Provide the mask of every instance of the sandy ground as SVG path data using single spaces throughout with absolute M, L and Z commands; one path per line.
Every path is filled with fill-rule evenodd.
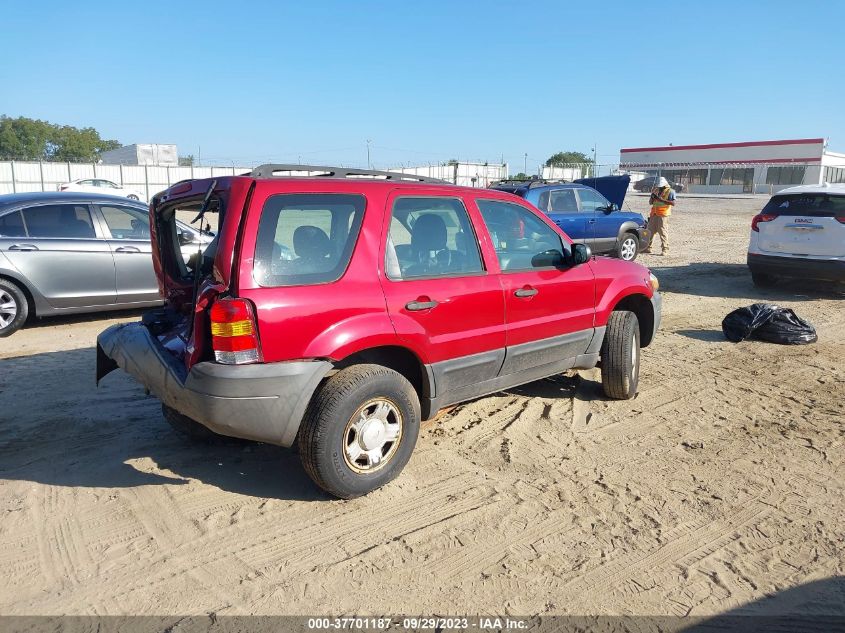
M 290 614 L 337 613 L 380 614 L 542 613 L 703 615 L 723 612 L 813 581 L 841 593 L 845 564 L 845 472 L 842 455 L 845 412 L 845 318 L 842 295 L 801 284 L 764 292 L 753 289 L 744 263 L 749 221 L 762 200 L 682 199 L 672 221 L 673 255 L 642 257 L 660 278 L 665 295 L 664 324 L 654 344 L 644 352 L 640 393 L 632 402 L 605 401 L 593 371 L 542 381 L 463 405 L 424 427 L 411 463 L 396 482 L 364 498 L 345 502 L 324 498 L 303 474 L 296 455 L 274 447 L 236 442 L 221 446 L 194 446 L 177 437 L 161 418 L 159 403 L 119 371 L 94 388 L 94 338 L 107 325 L 139 316 L 127 313 L 42 322 L 0 342 L 0 613 L 5 614 Z M 736 345 L 724 341 L 719 322 L 731 309 L 765 299 L 792 307 L 818 327 L 818 344 L 788 348 L 754 341 Z M 790 593 L 788 609 L 815 599 L 814 591 Z M 842 602 L 816 600 L 806 609 L 843 609 Z M 637 196 L 629 204 L 644 209 L 645 198 Z

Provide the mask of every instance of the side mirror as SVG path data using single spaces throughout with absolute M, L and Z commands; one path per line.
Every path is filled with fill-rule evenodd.
M 185 231 L 180 231 L 178 235 L 178 240 L 180 245 L 183 246 L 195 243 L 195 239 L 194 235 Z
M 601 209 L 604 213 L 608 214 L 614 212 L 619 211 L 619 206 L 615 203 L 611 203 L 607 206 Z
M 533 256 L 531 262 L 533 268 L 558 267 L 565 265 L 565 257 L 558 249 L 551 249 L 539 253 Z
M 578 243 L 572 245 L 572 252 L 569 260 L 570 266 L 577 266 L 586 263 L 591 259 L 592 255 L 590 247 L 584 244 Z

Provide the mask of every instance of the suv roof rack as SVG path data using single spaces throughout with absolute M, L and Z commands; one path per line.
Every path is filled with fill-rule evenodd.
M 491 189 L 500 186 L 515 188 L 522 188 L 524 187 L 531 188 L 554 184 L 570 184 L 573 182 L 565 179 L 553 179 L 532 178 L 528 179 L 505 179 L 492 184 Z
M 345 178 L 352 178 L 444 184 L 452 184 L 447 181 L 430 177 L 407 173 L 329 166 L 286 164 L 264 164 L 255 168 L 246 175 L 257 178 L 288 177 Z

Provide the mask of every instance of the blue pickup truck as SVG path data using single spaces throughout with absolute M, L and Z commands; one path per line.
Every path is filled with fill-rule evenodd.
M 524 198 L 549 216 L 573 241 L 586 243 L 595 254 L 609 254 L 631 262 L 648 243 L 647 223 L 641 214 L 621 209 L 630 180 L 628 175 L 582 179 L 569 183 L 551 183 L 543 180 L 505 181 L 494 184 L 491 188 L 506 191 Z

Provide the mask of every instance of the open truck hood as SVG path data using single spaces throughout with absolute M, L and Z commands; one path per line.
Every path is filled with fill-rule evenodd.
M 574 182 L 588 186 L 600 192 L 609 202 L 614 203 L 621 209 L 631 180 L 630 175 L 619 175 L 617 176 L 611 176 L 577 179 Z

